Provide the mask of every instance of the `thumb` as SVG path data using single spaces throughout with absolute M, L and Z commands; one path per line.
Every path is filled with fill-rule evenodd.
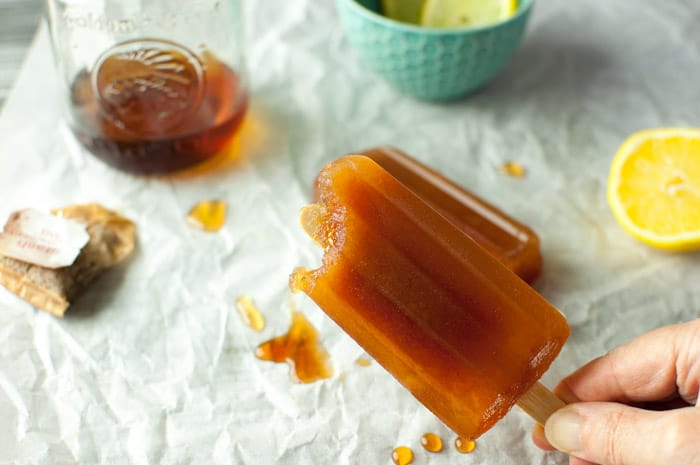
M 667 463 L 700 464 L 700 409 L 691 407 L 663 412 L 653 412 L 613 403 L 590 402 L 571 404 L 554 413 L 547 421 L 545 427 L 545 436 L 552 446 L 575 457 L 603 465 L 655 465 Z

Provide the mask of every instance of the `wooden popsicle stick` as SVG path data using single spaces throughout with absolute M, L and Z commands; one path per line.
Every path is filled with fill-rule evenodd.
M 563 401 L 547 388 L 538 381 L 516 402 L 519 407 L 539 424 L 544 425 L 546 421 L 552 413 L 566 405 Z

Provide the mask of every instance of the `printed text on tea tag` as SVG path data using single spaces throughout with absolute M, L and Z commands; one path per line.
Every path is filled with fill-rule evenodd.
M 16 259 L 25 262 L 49 268 L 58 268 L 72 265 L 84 246 L 90 239 L 84 225 L 34 209 L 25 209 L 11 213 L 0 235 L 0 255 Z

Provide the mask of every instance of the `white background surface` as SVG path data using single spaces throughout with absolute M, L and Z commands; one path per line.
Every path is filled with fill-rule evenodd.
M 0 109 L 8 94 L 27 49 L 40 17 L 43 4 L 42 0 L 0 0 Z
M 38 311 L 0 289 L 0 463 L 74 464 L 353 464 L 390 463 L 390 450 L 400 443 L 414 447 L 416 464 L 561 464 L 564 456 L 539 452 L 529 441 L 530 420 L 517 409 L 480 439 L 475 453 L 462 456 L 450 447 L 453 436 L 378 366 L 359 367 L 353 361 L 364 353 L 309 301 L 295 296 L 293 302 L 318 328 L 331 355 L 336 376 L 307 386 L 291 384 L 286 366 L 257 361 L 252 352 L 257 344 L 288 329 L 291 308 L 286 276 L 295 265 L 317 263 L 321 254 L 297 227 L 297 210 L 307 202 L 313 177 L 324 162 L 348 152 L 382 144 L 395 145 L 441 171 L 534 228 L 541 236 L 545 272 L 535 287 L 568 316 L 573 335 L 544 380 L 549 385 L 585 361 L 650 328 L 696 317 L 700 308 L 700 255 L 667 255 L 635 242 L 618 227 L 607 207 L 604 194 L 608 167 L 615 150 L 630 133 L 651 126 L 696 125 L 700 117 L 700 3 L 688 0 L 593 0 L 574 4 L 564 0 L 537 0 L 525 41 L 507 68 L 482 93 L 448 105 L 421 103 L 398 94 L 362 68 L 343 37 L 332 2 L 306 0 L 248 2 L 249 61 L 254 102 L 238 148 L 245 155 L 212 174 L 176 179 L 140 179 L 112 171 L 81 150 L 60 122 L 57 88 L 46 33 L 39 34 L 0 119 L 0 218 L 21 207 L 53 207 L 94 200 L 130 216 L 139 226 L 139 249 L 127 267 L 105 276 L 60 320 Z M 225 230 L 213 236 L 191 229 L 183 219 L 189 207 L 205 198 L 223 198 L 231 205 Z M 251 294 L 269 321 L 264 333 L 256 334 L 242 323 L 233 307 L 236 296 Z M 427 454 L 418 439 L 426 431 L 440 432 L 448 446 L 441 454 Z M 510 179 L 497 171 L 502 161 L 519 161 L 529 171 L 524 179 Z

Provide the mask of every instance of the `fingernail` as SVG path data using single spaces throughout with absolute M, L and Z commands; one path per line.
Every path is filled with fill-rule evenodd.
M 556 448 L 572 455 L 581 450 L 580 431 L 583 418 L 571 409 L 566 407 L 551 415 L 547 421 L 545 427 L 545 435 L 550 444 Z

